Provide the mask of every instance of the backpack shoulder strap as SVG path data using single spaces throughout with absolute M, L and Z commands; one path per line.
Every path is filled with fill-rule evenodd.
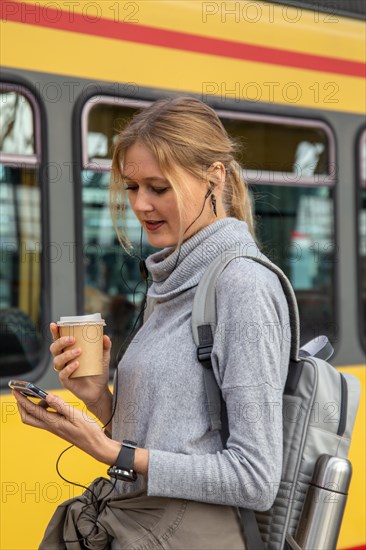
M 213 339 L 210 343 L 209 332 L 214 333 L 217 324 L 216 307 L 216 285 L 218 277 L 231 261 L 237 258 L 241 257 L 260 263 L 275 273 L 279 278 L 288 303 L 289 311 L 291 334 L 291 344 L 290 359 L 295 362 L 299 362 L 299 349 L 300 335 L 299 316 L 296 298 L 291 284 L 286 276 L 280 268 L 259 252 L 256 256 L 243 254 L 239 255 L 234 252 L 227 252 L 217 257 L 209 266 L 202 277 L 195 294 L 192 313 L 192 325 L 193 337 L 198 349 L 201 348 L 198 352 L 199 358 L 205 360 L 205 355 L 210 354 L 209 346 L 213 344 Z
M 197 357 L 203 366 L 203 376 L 205 388 L 207 409 L 209 414 L 211 430 L 221 429 L 224 443 L 228 437 L 227 424 L 225 409 L 220 390 L 212 369 L 211 356 L 214 340 L 213 338 L 217 322 L 216 307 L 216 285 L 218 277 L 229 263 L 240 256 L 251 261 L 256 261 L 269 268 L 279 277 L 288 302 L 291 333 L 290 369 L 291 373 L 288 380 L 297 380 L 301 368 L 299 353 L 299 314 L 295 294 L 289 281 L 281 269 L 259 252 L 256 256 L 248 255 L 238 255 L 234 252 L 226 252 L 224 258 L 221 254 L 209 265 L 201 279 L 195 294 L 192 312 L 192 331 L 194 340 L 197 347 Z

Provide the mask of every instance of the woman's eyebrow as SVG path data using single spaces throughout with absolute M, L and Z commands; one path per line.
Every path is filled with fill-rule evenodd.
M 143 181 L 147 181 L 147 182 L 151 181 L 155 181 L 163 183 L 168 183 L 168 182 L 165 178 L 157 177 L 150 177 L 146 178 L 143 178 Z

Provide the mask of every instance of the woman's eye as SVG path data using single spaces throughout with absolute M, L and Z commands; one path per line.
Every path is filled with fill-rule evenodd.
M 169 189 L 168 187 L 166 188 L 151 188 L 153 192 L 157 194 L 161 194 L 168 190 Z M 127 186 L 123 189 L 126 191 L 130 190 L 133 191 L 137 190 L 139 188 L 136 186 Z

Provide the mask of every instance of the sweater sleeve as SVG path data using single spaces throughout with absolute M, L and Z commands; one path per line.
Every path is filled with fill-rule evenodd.
M 278 277 L 260 264 L 241 258 L 231 262 L 219 277 L 216 288 L 217 304 L 217 323 L 212 354 L 213 370 L 227 406 L 229 434 L 226 448 L 214 454 L 183 454 L 153 449 L 149 449 L 148 486 L 148 495 L 187 499 L 218 504 L 238 506 L 263 511 L 270 508 L 276 495 L 281 477 L 282 463 L 282 395 L 286 378 L 290 351 L 289 322 L 287 302 Z

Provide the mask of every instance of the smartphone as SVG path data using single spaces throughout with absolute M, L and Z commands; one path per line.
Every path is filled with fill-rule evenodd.
M 10 388 L 19 390 L 21 393 L 27 397 L 33 397 L 45 400 L 46 395 L 47 397 L 47 392 L 40 388 L 34 384 L 29 382 L 18 380 L 9 380 L 8 384 Z

